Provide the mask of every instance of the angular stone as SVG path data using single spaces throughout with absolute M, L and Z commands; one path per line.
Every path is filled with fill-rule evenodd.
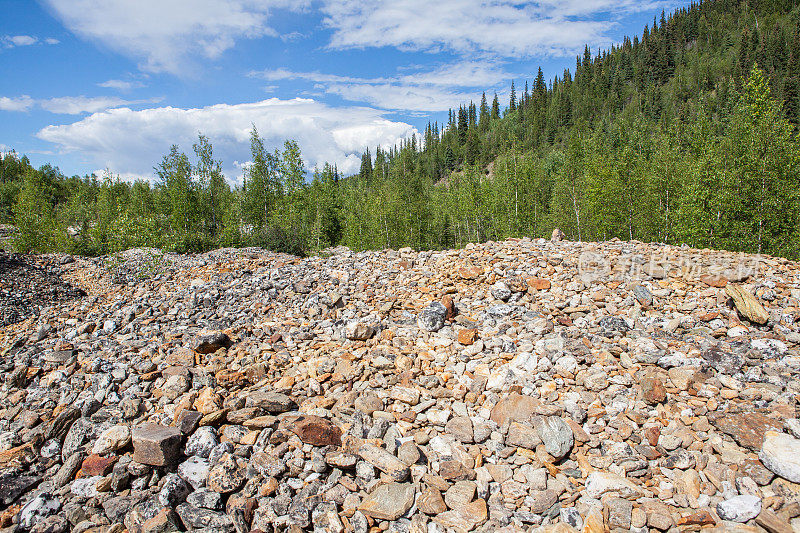
M 555 490 L 549 489 L 548 490 L 532 491 L 530 494 L 530 508 L 532 513 L 537 514 L 543 514 L 555 505 L 558 500 L 558 494 Z
M 169 533 L 181 531 L 180 520 L 177 514 L 171 509 L 163 508 L 155 516 L 145 521 L 141 526 L 139 533 Z
M 375 333 L 375 329 L 373 326 L 357 320 L 350 320 L 345 327 L 345 337 L 350 340 L 365 341 L 372 337 Z
M 411 507 L 414 503 L 415 497 L 415 489 L 413 485 L 409 483 L 389 483 L 380 485 L 366 497 L 359 507 L 359 510 L 366 515 L 379 520 L 387 520 L 391 521 L 396 520 L 405 514 Z
M 629 500 L 621 498 L 609 498 L 606 503 L 606 509 L 608 518 L 607 520 L 609 527 L 614 528 L 630 529 L 631 524 L 633 505 Z
M 364 443 L 359 447 L 358 452 L 361 458 L 388 475 L 395 481 L 404 481 L 409 475 L 409 467 L 393 455 L 386 450 L 369 443 Z
M 471 419 L 468 417 L 462 416 L 458 416 L 449 420 L 445 426 L 445 431 L 450 434 L 462 443 L 473 443 L 473 425 Z
M 739 285 L 731 284 L 725 285 L 725 294 L 732 298 L 737 309 L 740 314 L 752 322 L 759 324 L 765 324 L 769 319 L 769 314 L 755 297 L 754 295 Z
M 434 517 L 434 522 L 446 529 L 452 529 L 459 533 L 471 531 L 485 522 L 488 515 L 488 508 L 485 500 L 478 499 L 465 506 L 460 509 L 447 511 Z
M 167 466 L 175 463 L 180 455 L 180 447 L 183 436 L 177 428 L 151 424 L 136 428 L 132 431 L 134 449 L 133 458 L 134 462 L 155 466 Z
M 645 402 L 651 405 L 656 405 L 665 401 L 667 397 L 666 389 L 663 381 L 661 377 L 653 375 L 644 378 L 641 383 L 643 398 Z
M 443 327 L 447 314 L 447 309 L 439 302 L 433 302 L 423 309 L 418 315 L 417 322 L 419 328 L 431 332 L 435 332 Z
M 86 458 L 82 463 L 80 469 L 80 473 L 81 477 L 103 476 L 109 473 L 116 462 L 118 458 L 116 456 L 104 457 L 94 454 Z
M 226 453 L 210 470 L 207 481 L 207 485 L 210 490 L 224 494 L 234 492 L 241 488 L 246 481 L 243 471 L 238 466 L 234 457 Z
M 537 430 L 529 425 L 516 422 L 511 422 L 509 426 L 508 434 L 505 440 L 506 445 L 511 446 L 516 446 L 533 450 L 542 443 L 542 441 Z
M 467 346 L 469 346 L 475 343 L 478 337 L 476 329 L 469 328 L 465 328 L 458 331 L 457 341 L 461 344 Z
M 436 515 L 447 511 L 447 506 L 442 496 L 440 491 L 434 488 L 428 488 L 423 490 L 420 496 L 417 500 L 417 505 L 421 512 L 430 515 Z
M 233 523 L 230 517 L 224 513 L 195 507 L 186 503 L 182 503 L 175 509 L 184 525 L 191 530 L 230 532 L 235 530 Z
M 103 455 L 114 452 L 126 446 L 131 440 L 131 431 L 129 427 L 125 425 L 117 425 L 109 428 L 102 432 L 95 442 L 92 449 L 92 454 Z
M 280 414 L 294 409 L 296 405 L 294 401 L 286 395 L 272 391 L 257 391 L 249 394 L 246 399 L 246 405 L 249 407 L 258 407 L 271 414 Z
M 781 422 L 762 413 L 754 411 L 745 411 L 740 413 L 729 413 L 709 416 L 709 421 L 720 431 L 730 436 L 741 446 L 753 451 L 759 451 L 763 444 L 766 433 L 771 430 L 781 432 L 783 427 Z
M 506 421 L 513 420 L 524 423 L 528 421 L 532 415 L 536 413 L 540 403 L 534 398 L 515 393 L 513 393 L 508 396 L 498 401 L 492 409 L 490 415 L 490 419 L 502 427 Z
M 545 446 L 547 452 L 558 460 L 568 455 L 574 444 L 574 437 L 571 427 L 561 418 L 556 416 L 546 417 L 538 416 L 534 418 L 534 425 L 538 434 Z
M 342 442 L 342 433 L 341 429 L 329 420 L 313 415 L 303 415 L 290 422 L 288 429 L 297 435 L 302 442 L 316 446 L 341 446 Z
M 222 332 L 216 332 L 200 336 L 195 339 L 191 347 L 195 352 L 203 354 L 211 354 L 222 348 L 229 348 L 233 344 L 228 335 Z
M 477 486 L 475 482 L 466 480 L 456 482 L 445 492 L 444 499 L 447 506 L 451 509 L 458 509 L 470 503 L 475 497 Z
M 588 475 L 586 482 L 586 493 L 593 498 L 598 498 L 608 492 L 614 492 L 619 494 L 619 496 L 626 498 L 638 497 L 641 493 L 641 489 L 635 484 L 629 480 L 613 473 L 605 472 L 593 472 Z

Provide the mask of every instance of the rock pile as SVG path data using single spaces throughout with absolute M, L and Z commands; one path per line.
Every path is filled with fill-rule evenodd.
M 89 294 L 78 301 L 45 306 L 34 317 L 0 329 L 2 379 L 0 394 L 0 531 L 62 532 L 277 531 L 435 532 L 440 531 L 647 531 L 788 532 L 800 529 L 800 424 L 796 410 L 800 395 L 800 269 L 786 260 L 632 242 L 574 243 L 556 239 L 488 243 L 446 252 L 387 251 L 354 253 L 344 248 L 304 260 L 249 248 L 172 257 L 146 275 L 115 277 L 95 262 L 77 257 L 63 277 Z
M 86 295 L 83 291 L 72 286 L 60 278 L 66 264 L 74 260 L 68 256 L 45 256 L 39 257 L 23 254 L 11 253 L 0 250 L 0 327 L 21 321 L 39 312 L 42 307 L 71 301 Z

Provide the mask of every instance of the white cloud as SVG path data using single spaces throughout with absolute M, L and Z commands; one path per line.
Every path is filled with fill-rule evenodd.
M 111 79 L 96 85 L 101 87 L 114 89 L 122 91 L 129 91 L 133 89 L 141 88 L 146 87 L 144 83 L 137 81 L 128 81 L 113 79 Z
M 44 0 L 71 31 L 90 39 L 98 41 L 113 50 L 141 61 L 140 67 L 145 70 L 155 72 L 185 73 L 198 55 L 211 59 L 217 58 L 224 52 L 233 47 L 237 39 L 279 35 L 268 24 L 270 11 L 278 8 L 299 10 L 308 5 L 308 0 L 169 0 L 116 0 L 112 3 L 105 0 Z
M 505 85 L 514 76 L 494 62 L 480 61 L 467 61 L 458 63 L 442 65 L 432 70 L 406 73 L 392 77 L 364 78 L 334 75 L 315 72 L 295 72 L 284 69 L 280 69 L 251 73 L 251 76 L 261 77 L 269 81 L 290 80 L 302 80 L 316 83 L 315 88 L 331 94 L 335 94 L 351 101 L 364 102 L 384 109 L 414 111 L 444 111 L 471 100 L 480 100 L 481 91 L 501 84 Z
M 0 111 L 27 111 L 36 103 L 33 99 L 26 95 L 12 98 L 8 97 L 0 97 Z
M 38 101 L 40 107 L 47 111 L 58 114 L 69 114 L 74 115 L 86 113 L 93 113 L 111 108 L 120 107 L 126 105 L 146 103 L 151 103 L 159 99 L 154 99 L 130 101 L 114 97 L 94 97 L 79 96 L 75 97 L 59 97 Z
M 490 53 L 505 57 L 532 55 L 566 55 L 582 50 L 585 42 L 595 46 L 609 43 L 606 33 L 613 25 L 618 14 L 652 9 L 669 1 L 653 0 L 547 0 L 535 2 L 524 2 L 517 0 L 441 0 L 433 3 L 428 0 L 325 0 L 323 10 L 327 16 L 323 23 L 334 31 L 330 44 L 331 48 L 338 49 L 390 46 L 403 50 L 438 52 L 444 50 L 460 53 Z
M 88 158 L 99 167 L 109 167 L 116 173 L 129 177 L 139 176 L 152 177 L 152 168 L 169 149 L 170 145 L 177 144 L 188 154 L 200 131 L 210 138 L 214 147 L 215 157 L 223 159 L 226 175 L 233 180 L 239 179 L 242 166 L 249 158 L 249 135 L 254 123 L 268 146 L 282 146 L 283 141 L 290 138 L 298 140 L 309 169 L 327 162 L 336 163 L 345 173 L 358 170 L 361 151 L 367 146 L 391 146 L 417 132 L 410 124 L 387 120 L 379 110 L 361 107 L 334 108 L 313 100 L 297 98 L 289 100 L 273 98 L 264 101 L 232 105 L 222 104 L 193 109 L 162 107 L 136 111 L 126 108 L 119 108 L 93 114 L 73 124 L 48 126 L 37 133 L 38 138 L 56 144 L 62 152 L 77 152 Z
M 28 46 L 36 44 L 39 40 L 35 37 L 27 35 L 17 35 L 15 36 L 5 36 L 3 39 L 7 46 L 10 47 Z
M 0 37 L 0 46 L 7 48 L 10 48 L 35 45 L 41 42 L 38 37 L 27 35 L 17 35 L 13 36 L 9 35 Z M 51 45 L 60 43 L 59 40 L 52 38 L 46 38 L 43 42 Z
M 34 99 L 26 95 L 18 97 L 0 97 L 0 111 L 27 111 L 36 106 L 51 113 L 76 115 L 86 113 L 93 113 L 111 108 L 136 104 L 159 102 L 160 98 L 141 100 L 126 100 L 115 97 L 102 96 L 98 97 L 77 96 L 71 97 L 58 97 L 46 99 Z

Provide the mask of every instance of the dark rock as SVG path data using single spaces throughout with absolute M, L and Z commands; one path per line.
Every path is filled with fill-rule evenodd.
M 155 425 L 148 425 L 133 429 L 132 437 L 134 449 L 133 460 L 139 463 L 155 466 L 166 466 L 176 462 L 180 454 L 180 446 L 183 436 L 177 428 Z

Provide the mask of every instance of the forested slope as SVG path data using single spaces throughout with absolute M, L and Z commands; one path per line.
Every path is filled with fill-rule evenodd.
M 545 236 L 557 225 L 574 240 L 634 239 L 798 257 L 800 250 L 800 144 L 797 137 L 800 102 L 800 9 L 791 1 L 744 2 L 719 0 L 693 4 L 656 20 L 638 36 L 626 38 L 620 46 L 594 54 L 587 48 L 570 70 L 547 82 L 540 71 L 531 80 L 514 83 L 507 107 L 492 96 L 450 112 L 449 124 L 430 124 L 422 136 L 387 151 L 373 148 L 363 155 L 361 173 L 344 178 L 329 164 L 306 180 L 298 145 L 288 141 L 283 150 L 269 153 L 255 130 L 251 142 L 253 161 L 242 187 L 231 189 L 222 178 L 209 141 L 201 136 L 195 148 L 195 163 L 175 149 L 157 166 L 158 182 L 127 184 L 111 178 L 65 178 L 50 166 L 36 171 L 14 156 L 4 158 L 0 172 L 0 215 L 27 230 L 18 241 L 21 248 L 99 253 L 145 244 L 178 250 L 199 250 L 222 245 L 260 244 L 297 253 L 343 243 L 354 248 L 442 248 L 514 236 Z

